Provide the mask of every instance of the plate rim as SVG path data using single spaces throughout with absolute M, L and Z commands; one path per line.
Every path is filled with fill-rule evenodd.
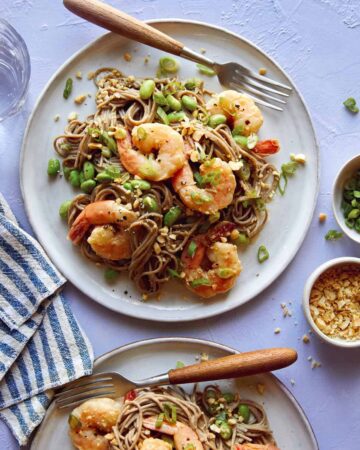
M 119 346 L 100 355 L 94 359 L 94 369 L 103 362 L 110 358 L 114 357 L 118 354 L 125 353 L 130 350 L 142 347 L 146 348 L 147 345 L 153 345 L 171 343 L 180 343 L 202 345 L 206 345 L 214 349 L 222 350 L 230 354 L 242 353 L 240 351 L 231 347 L 214 341 L 203 339 L 188 337 L 175 337 L 148 338 L 135 341 Z M 288 388 L 276 375 L 271 372 L 265 373 L 274 380 L 290 401 L 299 414 L 310 436 L 315 449 L 319 450 L 319 446 L 316 435 L 310 422 L 303 408 L 294 395 Z M 41 423 L 36 429 L 30 446 L 30 450 L 36 450 L 36 445 L 42 428 L 46 426 L 46 423 L 55 407 L 55 402 L 52 400 Z
M 262 290 L 241 303 L 227 304 L 223 303 L 224 306 L 219 310 L 204 312 L 201 311 L 190 317 L 182 318 L 181 315 L 182 310 L 179 310 L 179 314 L 175 317 L 166 316 L 164 317 L 151 317 L 151 314 L 142 313 L 137 310 L 127 310 L 127 308 L 117 309 L 115 306 L 106 304 L 100 296 L 89 295 L 85 290 L 71 281 L 71 274 L 69 277 L 66 268 L 61 267 L 60 271 L 82 294 L 106 308 L 119 314 L 147 321 L 169 323 L 190 322 L 206 318 L 210 318 L 224 314 L 241 306 L 253 300 L 259 296 L 282 275 L 291 263 L 301 248 L 308 232 L 313 218 L 319 194 L 320 178 L 320 148 L 312 119 L 307 105 L 301 93 L 292 79 L 272 57 L 251 41 L 244 37 L 223 27 L 200 21 L 174 18 L 165 18 L 145 20 L 146 23 L 155 25 L 163 23 L 170 24 L 174 23 L 177 24 L 181 23 L 200 26 L 227 34 L 234 38 L 244 42 L 257 51 L 266 58 L 269 59 L 290 83 L 300 99 L 310 126 L 314 142 L 316 157 L 316 186 L 311 209 L 307 222 L 303 229 L 302 234 L 297 245 L 289 255 L 286 263 L 278 264 L 278 268 L 274 273 L 272 280 L 266 282 Z M 30 206 L 26 200 L 25 189 L 23 181 L 25 150 L 27 144 L 28 136 L 36 112 L 41 102 L 45 97 L 53 82 L 59 75 L 70 63 L 97 43 L 108 36 L 116 34 L 112 32 L 106 32 L 82 47 L 62 63 L 49 79 L 40 93 L 29 116 L 24 133 L 20 151 L 19 174 L 20 188 L 26 215 L 31 227 L 32 231 L 52 262 L 54 258 L 49 256 L 46 248 L 43 243 L 42 237 L 36 231 L 35 222 L 32 218 Z

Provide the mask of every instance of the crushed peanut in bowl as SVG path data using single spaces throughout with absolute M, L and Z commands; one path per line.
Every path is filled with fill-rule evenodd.
M 350 341 L 360 340 L 360 264 L 348 263 L 334 266 L 327 269 L 316 279 L 311 289 L 309 301 L 309 307 L 311 316 L 315 324 L 319 329 L 323 333 L 330 338 L 335 338 Z

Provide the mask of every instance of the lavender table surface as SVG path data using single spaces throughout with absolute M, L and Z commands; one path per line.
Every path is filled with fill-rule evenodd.
M 112 4 L 141 19 L 176 17 L 204 21 L 224 27 L 253 41 L 277 61 L 295 81 L 310 109 L 320 146 L 321 158 L 321 174 L 320 193 L 316 210 L 309 232 L 301 249 L 284 274 L 261 295 L 249 303 L 225 315 L 195 323 L 174 325 L 144 322 L 110 312 L 83 295 L 73 286 L 68 285 L 65 292 L 81 324 L 89 336 L 97 355 L 132 341 L 158 336 L 189 336 L 213 340 L 243 350 L 274 346 L 290 346 L 296 348 L 300 358 L 294 366 L 280 372 L 278 376 L 289 387 L 303 407 L 313 427 L 322 450 L 358 449 L 360 434 L 360 351 L 337 349 L 321 342 L 310 334 L 310 343 L 304 344 L 301 338 L 309 329 L 302 312 L 301 299 L 304 282 L 311 271 L 322 262 L 338 256 L 360 256 L 360 248 L 346 237 L 336 242 L 324 241 L 325 231 L 336 226 L 331 209 L 331 191 L 333 179 L 339 168 L 345 161 L 359 152 L 360 116 L 352 116 L 342 105 L 343 100 L 350 96 L 360 99 L 360 0 L 254 0 L 247 2 L 236 0 L 181 0 L 177 1 L 161 0 L 111 0 Z M 0 124 L 0 190 L 6 197 L 24 228 L 31 232 L 25 213 L 19 185 L 19 156 L 22 137 L 27 119 L 38 96 L 51 75 L 73 53 L 101 34 L 102 30 L 67 12 L 60 1 L 38 0 L 0 0 L 0 16 L 8 20 L 24 37 L 31 55 L 32 71 L 30 92 L 24 111 Z M 4 424 L 0 422 L 0 448 L 13 450 L 19 447 Z M 281 302 L 291 303 L 292 317 L 283 318 Z M 317 218 L 320 211 L 329 214 L 326 224 L 320 225 Z M 312 369 L 309 356 L 322 363 L 320 368 Z M 281 327 L 281 334 L 273 334 L 276 327 Z M 107 332 L 103 333 L 105 323 Z

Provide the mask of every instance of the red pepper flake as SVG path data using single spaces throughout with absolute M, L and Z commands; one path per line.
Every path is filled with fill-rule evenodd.
M 125 396 L 125 401 L 133 401 L 137 396 L 136 391 L 134 390 L 130 390 L 132 391 L 127 392 Z

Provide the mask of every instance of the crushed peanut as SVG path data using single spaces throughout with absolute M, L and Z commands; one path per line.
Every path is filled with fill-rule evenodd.
M 265 391 L 265 385 L 260 383 L 259 382 L 256 386 L 256 388 L 257 392 L 261 395 L 264 395 Z
M 274 329 L 274 333 L 277 334 L 279 334 L 281 332 L 281 328 L 278 327 Z
M 125 52 L 123 56 L 125 61 L 130 62 L 132 60 L 132 56 L 129 52 Z
M 310 342 L 310 337 L 309 339 L 308 335 L 304 334 L 302 338 L 303 343 L 304 343 L 306 344 Z
M 306 162 L 306 157 L 305 155 L 301 153 L 297 154 L 291 153 L 290 155 L 290 159 L 300 164 L 305 164 Z
M 344 264 L 329 269 L 320 276 L 313 285 L 310 296 L 310 309 L 311 315 L 316 325 L 323 333 L 332 338 L 338 338 L 348 340 L 355 340 L 360 339 L 360 266 L 353 264 Z
M 54 117 L 54 121 L 56 122 L 59 121 L 60 117 L 59 113 L 58 115 L 57 113 Z
M 261 69 L 260 67 L 258 73 L 261 75 L 266 75 L 267 73 L 267 69 L 262 67 Z
M 78 96 L 74 99 L 74 102 L 77 104 L 82 104 L 85 100 L 87 98 L 86 94 L 83 94 Z
M 92 80 L 95 76 L 95 72 L 92 71 L 87 74 L 87 78 L 88 80 Z
M 69 122 L 73 120 L 76 120 L 78 118 L 78 114 L 75 112 L 71 112 L 68 116 L 68 120 Z
M 325 222 L 327 218 L 327 214 L 323 213 L 320 213 L 319 216 L 319 222 L 321 223 Z
M 81 71 L 77 71 L 75 75 L 77 79 L 82 79 L 82 72 Z
M 281 307 L 283 312 L 283 316 L 284 318 L 288 317 L 291 317 L 292 315 L 292 311 L 287 307 L 286 303 L 281 303 Z

